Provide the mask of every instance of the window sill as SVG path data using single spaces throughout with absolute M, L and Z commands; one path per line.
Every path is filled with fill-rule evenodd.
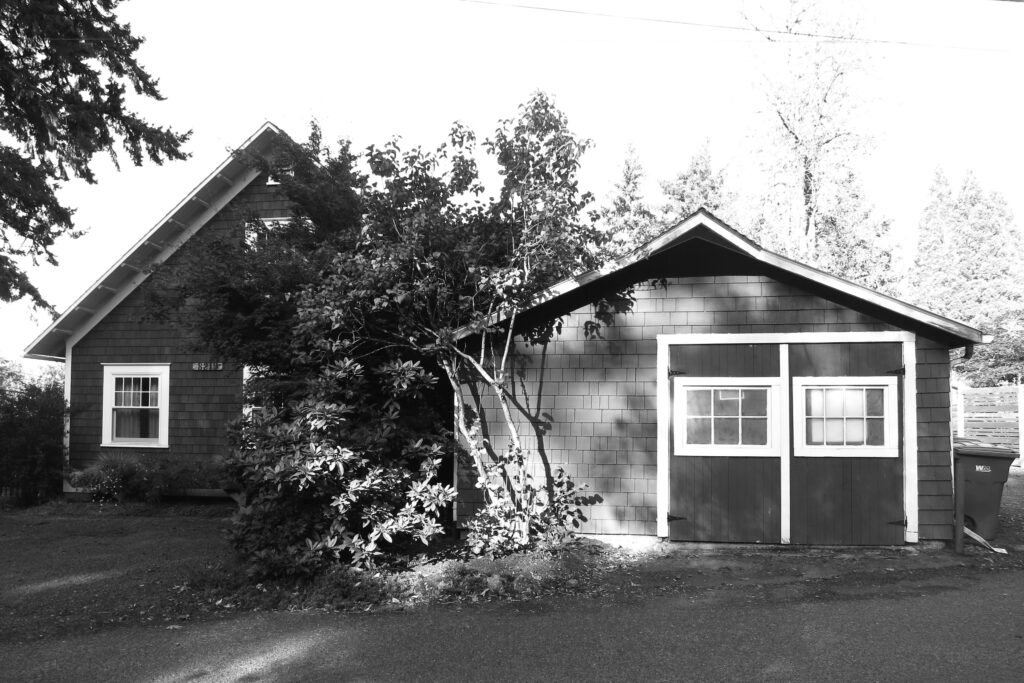
M 881 447 L 873 447 L 869 448 L 859 447 L 797 447 L 794 451 L 794 457 L 813 458 L 899 458 L 899 448 Z
M 673 457 L 755 457 L 778 458 L 780 455 L 778 448 L 748 447 L 734 447 L 724 446 L 716 448 L 686 448 L 682 451 L 673 453 Z
M 102 442 L 99 447 L 108 448 L 138 448 L 161 449 L 165 449 L 169 448 L 169 444 L 164 443 L 144 442 L 128 441 L 122 441 L 118 442 Z

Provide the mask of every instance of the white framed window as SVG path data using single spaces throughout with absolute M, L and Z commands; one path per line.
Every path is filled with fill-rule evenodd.
M 169 403 L 170 364 L 103 364 L 103 393 L 102 446 L 120 446 L 162 448 L 168 447 Z
M 794 377 L 794 454 L 799 457 L 898 457 L 898 379 L 894 376 L 877 377 Z
M 705 378 L 675 376 L 673 380 L 673 455 L 779 456 L 779 436 L 777 427 L 779 408 L 780 387 L 778 378 Z

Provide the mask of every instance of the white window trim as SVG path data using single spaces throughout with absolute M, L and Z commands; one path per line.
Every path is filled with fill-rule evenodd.
M 768 388 L 767 406 L 768 440 L 767 445 L 700 445 L 684 444 L 682 450 L 678 449 L 674 438 L 670 447 L 673 457 L 701 456 L 734 457 L 780 457 L 782 452 L 778 427 L 781 404 L 781 379 L 776 377 L 694 377 L 675 374 L 672 379 L 676 396 L 679 389 L 699 387 L 716 388 L 727 387 Z M 671 410 L 673 423 L 677 414 L 676 403 Z
M 795 457 L 870 457 L 899 458 L 898 429 L 899 420 L 898 401 L 898 379 L 894 376 L 863 376 L 861 377 L 793 377 L 793 424 L 794 440 L 793 449 Z M 863 445 L 859 446 L 806 445 L 806 412 L 805 389 L 813 386 L 840 386 L 882 388 L 884 392 L 884 445 L 880 446 Z
M 101 447 L 158 448 L 168 448 L 170 363 L 143 363 L 141 364 L 103 364 L 103 398 Z M 113 409 L 115 377 L 159 377 L 159 435 L 158 439 L 136 440 L 114 440 L 113 435 Z

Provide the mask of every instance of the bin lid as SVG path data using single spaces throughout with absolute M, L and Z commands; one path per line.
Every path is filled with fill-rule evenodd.
M 954 454 L 959 457 L 963 456 L 1012 459 L 1016 459 L 1018 455 L 1016 451 L 1002 446 L 966 445 L 956 444 L 954 447 Z

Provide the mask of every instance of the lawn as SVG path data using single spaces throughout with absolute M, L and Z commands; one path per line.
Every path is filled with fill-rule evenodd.
M 229 505 L 142 506 L 115 507 L 84 503 L 56 503 L 32 509 L 0 512 L 0 620 L 0 648 L 4 641 L 50 637 L 99 629 L 129 620 L 171 625 L 193 619 L 213 611 L 183 585 L 233 562 L 223 535 L 232 509 Z
M 103 506 L 89 503 L 57 503 L 31 509 L 0 511 L 0 644 L 60 638 L 130 625 L 174 631 L 196 621 L 226 618 L 247 610 L 319 609 L 351 611 L 413 609 L 429 605 L 501 600 L 525 601 L 552 598 L 621 600 L 642 594 L 719 590 L 723 587 L 758 584 L 777 587 L 768 595 L 826 594 L 863 589 L 871 594 L 887 583 L 912 580 L 939 580 L 952 574 L 1024 569 L 1024 471 L 1015 467 L 1004 493 L 1000 533 L 994 544 L 1009 549 L 1009 555 L 996 555 L 971 544 L 963 557 L 941 548 L 824 548 L 732 546 L 699 547 L 683 544 L 658 544 L 639 550 L 620 549 L 592 541 L 580 542 L 561 553 L 533 552 L 494 561 L 421 558 L 404 571 L 388 575 L 338 573 L 301 586 L 291 583 L 253 585 L 246 580 L 224 537 L 234 505 Z

